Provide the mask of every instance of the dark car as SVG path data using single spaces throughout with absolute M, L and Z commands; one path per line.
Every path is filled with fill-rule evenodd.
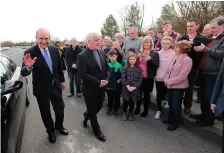
M 1 93 L 1 152 L 4 153 L 19 153 L 20 151 L 20 147 L 22 139 L 24 126 L 25 121 L 26 107 L 28 107 L 30 102 L 29 99 L 29 93 L 28 82 L 27 78 L 20 75 L 20 72 L 21 68 L 14 63 L 11 59 L 2 54 L 0 54 L 1 58 L 0 59 L 0 67 L 1 85 L 1 89 L 0 87 Z

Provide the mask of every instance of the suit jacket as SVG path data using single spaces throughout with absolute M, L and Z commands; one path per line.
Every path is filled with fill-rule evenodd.
M 23 62 L 23 64 L 21 70 L 21 75 L 26 76 L 30 75 L 31 73 L 32 72 L 33 94 L 36 96 L 50 95 L 50 93 L 52 88 L 52 84 L 53 80 L 54 82 L 61 90 L 61 82 L 65 82 L 62 66 L 58 50 L 58 48 L 51 46 L 48 47 L 52 62 L 53 69 L 53 73 L 52 74 L 40 50 L 38 45 L 36 45 L 32 47 L 25 51 L 24 55 L 28 53 L 30 54 L 32 58 L 37 57 L 37 59 L 33 67 L 32 71 L 31 71 L 27 70 L 27 69 Z
M 94 57 L 93 52 L 91 49 L 88 48 L 86 49 L 78 55 L 78 61 L 77 61 L 81 79 L 83 80 L 83 91 L 90 90 L 91 92 L 95 92 L 99 91 L 100 87 L 99 88 L 101 80 L 108 80 L 109 82 L 110 76 L 110 70 L 108 64 L 107 65 L 106 55 L 104 52 L 100 51 L 98 51 L 101 62 L 102 69 L 101 71 L 100 67 Z
M 73 63 L 74 64 L 77 64 L 77 58 L 78 54 L 82 52 L 82 49 L 77 45 L 74 51 L 72 47 L 73 46 L 71 46 L 67 48 L 66 49 L 65 57 L 66 61 L 67 67 L 68 72 L 71 72 L 76 70 L 76 68 L 72 68 Z
M 188 79 L 188 75 L 191 70 L 192 66 L 192 59 L 186 54 L 182 54 L 176 61 L 176 56 L 174 56 L 172 60 L 171 60 L 166 73 L 164 81 L 167 81 L 168 85 L 167 88 L 178 89 L 184 89 L 188 87 L 189 87 Z
M 215 104 L 217 105 L 216 108 L 216 113 L 219 114 L 223 113 L 224 111 L 224 61 L 223 59 L 222 65 L 214 87 L 213 92 L 211 99 L 211 104 Z

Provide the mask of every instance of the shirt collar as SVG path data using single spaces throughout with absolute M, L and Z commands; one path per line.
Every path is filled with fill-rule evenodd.
M 41 52 L 44 52 L 44 50 L 49 51 L 49 49 L 47 48 L 43 49 L 45 48 L 41 48 L 38 44 L 38 46 Z

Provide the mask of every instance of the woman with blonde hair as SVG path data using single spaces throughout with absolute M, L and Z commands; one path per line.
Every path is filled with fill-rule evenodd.
M 148 36 L 147 36 L 143 38 L 140 53 L 138 54 L 139 60 L 139 66 L 141 69 L 143 74 L 143 78 L 141 86 L 141 94 L 140 98 L 137 102 L 137 106 L 135 112 L 134 111 L 135 115 L 136 115 L 140 113 L 140 109 L 142 100 L 142 93 L 144 93 L 144 110 L 141 115 L 141 117 L 146 117 L 148 114 L 148 108 L 150 104 L 150 91 L 151 93 L 154 85 L 154 79 L 156 75 L 157 69 L 159 66 L 159 57 L 158 53 L 153 50 L 154 46 L 153 40 L 152 37 Z
M 173 43 L 173 41 L 171 37 L 165 37 L 161 39 L 162 49 L 158 52 L 159 56 L 159 67 L 157 70 L 157 74 L 155 78 L 156 86 L 156 93 L 157 107 L 157 111 L 155 117 L 156 119 L 160 119 L 161 111 L 162 110 L 161 105 L 162 100 L 165 100 L 167 92 L 167 88 L 165 84 L 164 83 L 164 78 L 170 62 L 173 57 L 174 57 L 175 53 L 176 52 L 172 49 Z

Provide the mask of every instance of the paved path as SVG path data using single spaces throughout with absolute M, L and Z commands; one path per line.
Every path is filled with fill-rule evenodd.
M 35 97 L 31 96 L 32 101 L 30 106 L 27 110 L 23 140 L 21 149 L 21 153 L 219 153 L 222 151 L 218 146 L 211 142 L 206 141 L 199 137 L 195 134 L 190 132 L 181 126 L 176 132 L 169 132 L 165 129 L 168 127 L 159 121 L 154 119 L 155 112 L 151 110 L 149 116 L 146 118 L 140 118 L 138 115 L 133 122 L 125 122 L 120 118 L 115 119 L 112 117 L 105 116 L 106 107 L 103 108 L 98 117 L 101 128 L 107 138 L 106 143 L 99 142 L 94 136 L 89 123 L 89 128 L 85 129 L 82 126 L 82 114 L 85 110 L 85 104 L 83 98 L 79 98 L 75 97 L 67 98 L 68 90 L 67 88 L 63 93 L 64 100 L 66 105 L 65 112 L 65 118 L 64 125 L 68 130 L 70 132 L 68 136 L 63 136 L 57 133 L 57 142 L 54 144 L 50 144 L 47 139 L 47 135 L 45 132 L 44 126 L 41 120 L 39 109 Z M 21 65 L 21 61 L 23 53 L 21 49 L 12 49 L 6 52 L 18 65 Z M 32 94 L 31 76 L 29 77 L 30 89 Z M 68 82 L 66 74 L 66 81 Z

